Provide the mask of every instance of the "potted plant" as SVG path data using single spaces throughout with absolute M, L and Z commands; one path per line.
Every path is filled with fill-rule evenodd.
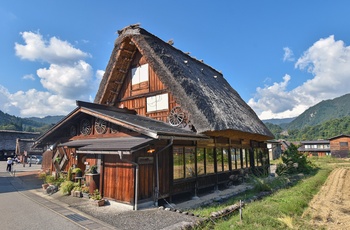
M 82 185 L 81 189 L 83 197 L 88 198 L 89 196 L 89 187 L 85 186 L 87 185 Z
M 75 177 L 82 177 L 82 170 L 81 169 L 77 167 L 78 168 L 74 168 L 72 171 L 73 174 L 75 174 Z
M 93 194 L 96 189 L 99 188 L 100 178 L 100 176 L 97 170 L 98 168 L 98 166 L 96 165 L 91 165 L 86 174 L 85 175 L 86 186 L 89 187 L 89 193 L 92 194 Z
M 97 206 L 104 206 L 105 202 L 104 198 L 103 200 L 102 197 L 98 189 L 95 189 L 93 193 L 90 197 Z
M 89 168 L 88 173 L 93 174 L 97 174 L 98 173 L 97 170 L 97 165 L 93 165 Z

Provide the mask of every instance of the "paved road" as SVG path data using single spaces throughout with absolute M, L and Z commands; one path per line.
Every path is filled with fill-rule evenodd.
M 29 187 L 21 181 L 18 176 L 23 176 L 40 170 L 41 165 L 31 165 L 30 168 L 27 164 L 24 168 L 22 164 L 14 165 L 12 173 L 6 172 L 6 162 L 0 160 L 0 229 L 19 230 L 23 229 L 27 230 L 54 229 L 60 230 L 65 229 L 73 230 L 88 229 L 110 229 L 110 228 L 89 218 L 57 204 L 49 201 L 35 194 L 30 190 L 40 188 L 41 184 L 33 184 Z

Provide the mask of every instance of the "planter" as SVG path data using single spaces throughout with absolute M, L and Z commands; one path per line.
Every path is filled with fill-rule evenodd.
M 89 193 L 92 194 L 93 194 L 96 189 L 99 189 L 100 174 L 85 174 L 86 186 L 90 187 L 89 188 Z
M 71 191 L 71 195 L 74 197 L 79 197 L 79 198 L 83 197 L 83 193 L 80 191 Z
M 82 192 L 83 198 L 89 198 L 89 194 L 84 192 Z
M 105 200 L 103 199 L 99 200 L 93 200 L 93 202 L 96 206 L 101 207 L 99 206 L 104 206 L 105 204 Z

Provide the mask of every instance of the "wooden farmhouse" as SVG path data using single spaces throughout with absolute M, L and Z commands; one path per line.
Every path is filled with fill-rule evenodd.
M 344 158 L 348 158 L 350 155 L 350 135 L 341 134 L 341 135 L 336 136 L 329 139 L 330 145 L 331 154 L 333 157 Z
M 176 195 L 187 193 L 194 195 L 206 189 L 217 189 L 228 181 L 230 175 L 245 172 L 261 172 L 268 169 L 269 165 L 268 151 L 266 141 L 273 139 L 273 135 L 247 104 L 242 99 L 218 71 L 172 46 L 137 25 L 131 25 L 119 31 L 111 56 L 93 103 L 77 101 L 77 108 L 43 135 L 37 139 L 37 146 L 51 146 L 44 155 L 43 166 L 52 171 L 66 171 L 71 167 L 79 167 L 85 171 L 93 165 L 97 165 L 98 177 L 94 182 L 104 198 L 132 205 L 137 209 L 137 205 L 143 202 L 153 202 L 156 206 L 160 200 L 171 199 Z

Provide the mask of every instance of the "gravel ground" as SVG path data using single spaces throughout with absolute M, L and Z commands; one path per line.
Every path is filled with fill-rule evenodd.
M 196 198 L 173 204 L 171 208 L 154 207 L 143 207 L 139 206 L 139 210 L 136 211 L 132 210 L 132 206 L 118 203 L 112 201 L 101 207 L 97 207 L 94 203 L 87 198 L 79 198 L 71 196 L 63 195 L 59 192 L 49 195 L 44 192 L 40 187 L 42 182 L 37 178 L 37 173 L 25 173 L 23 172 L 18 175 L 26 185 L 33 189 L 31 190 L 39 195 L 70 208 L 84 215 L 89 216 L 112 226 L 116 229 L 132 229 L 155 230 L 161 229 L 166 230 L 184 229 L 189 226 L 193 226 L 203 219 L 185 211 L 193 208 L 197 208 L 203 205 L 207 205 L 213 202 L 219 202 L 251 188 L 248 185 L 244 184 L 237 186 L 233 186 L 229 189 L 213 191 L 211 193 L 203 194 Z
M 78 198 L 70 196 L 63 196 L 59 192 L 50 196 L 58 201 L 66 204 L 70 207 L 115 227 L 117 229 L 141 229 L 145 230 L 166 229 L 168 230 L 173 229 L 180 229 L 189 225 L 193 225 L 202 219 L 186 212 L 180 212 L 173 209 L 173 211 L 164 209 L 164 208 L 153 207 L 144 208 L 140 210 L 134 211 L 131 206 L 126 205 L 113 202 L 101 207 L 98 207 L 91 201 L 86 198 Z

